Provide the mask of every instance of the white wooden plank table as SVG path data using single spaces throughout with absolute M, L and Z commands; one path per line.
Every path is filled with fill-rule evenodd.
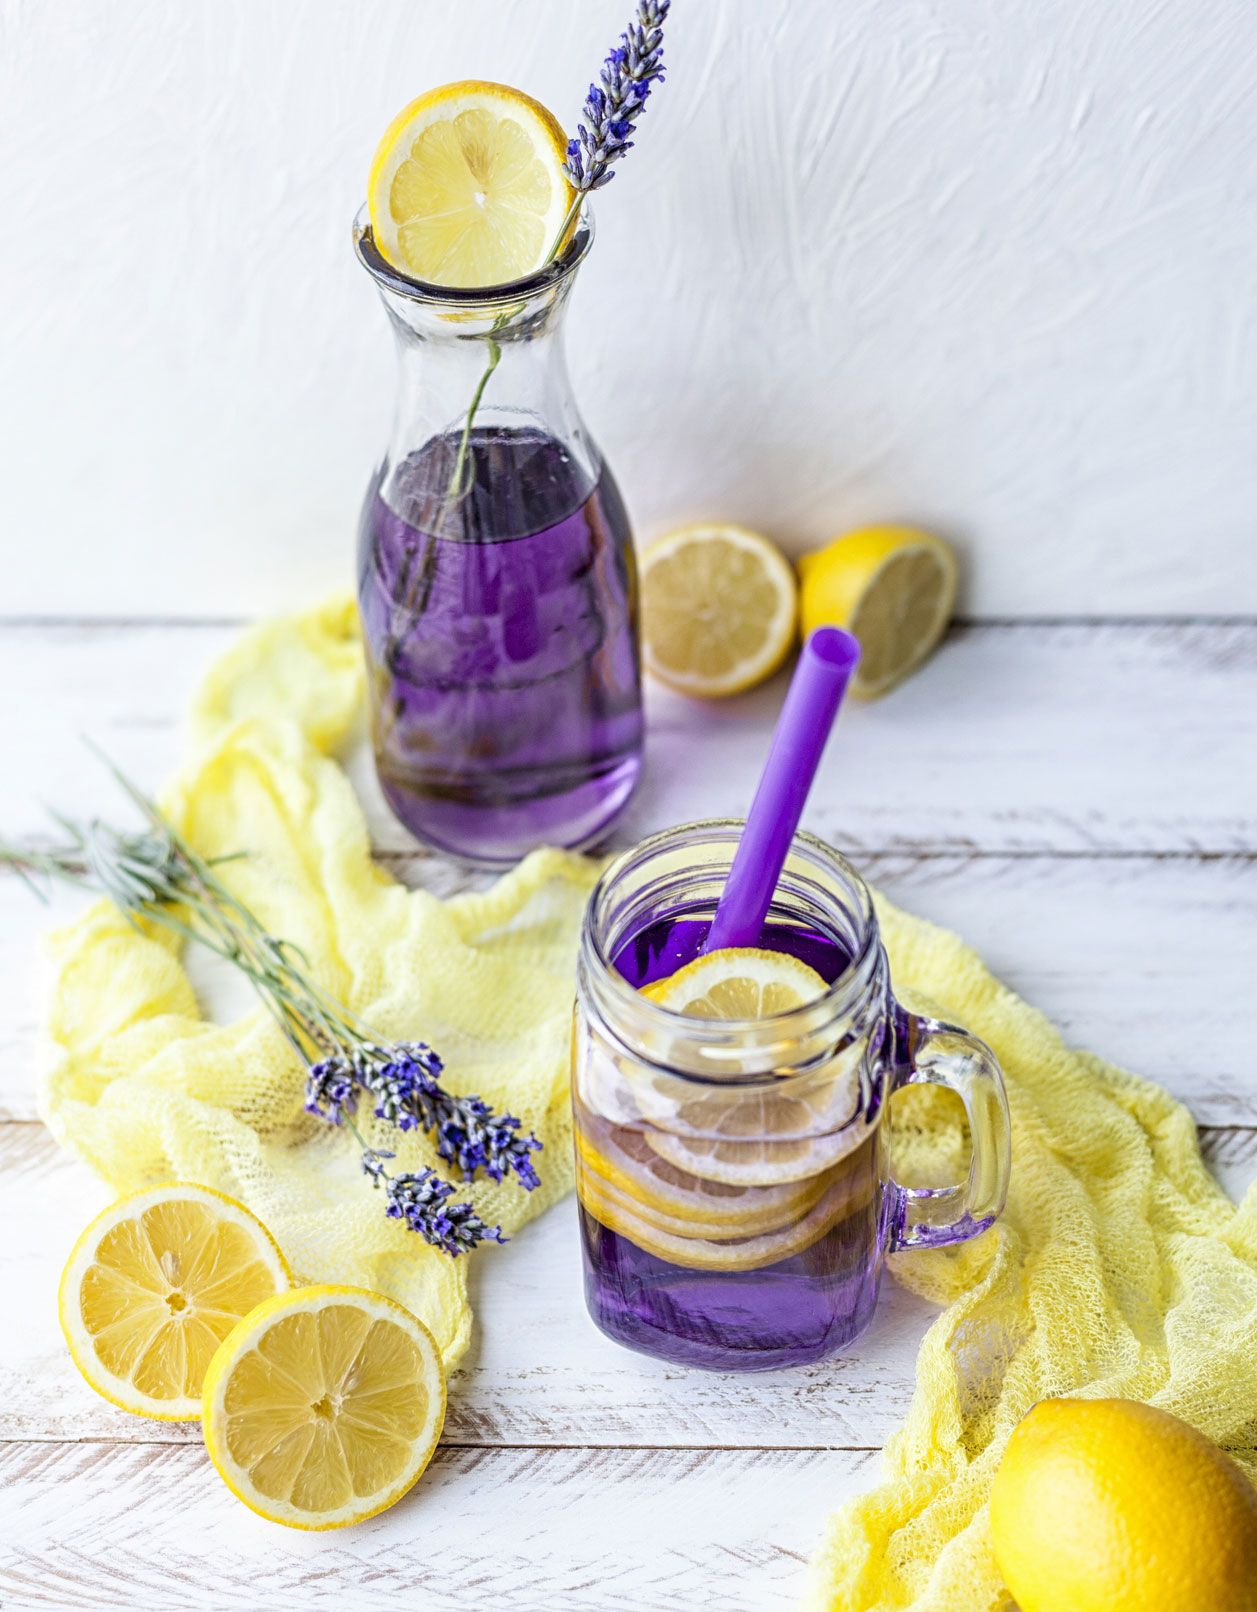
M 49 915 L 13 877 L 0 877 L 0 1607 L 360 1607 L 419 1602 L 443 1608 L 756 1609 L 790 1605 L 826 1512 L 876 1477 L 878 1452 L 910 1403 L 916 1348 L 932 1310 L 892 1287 L 855 1354 L 807 1369 L 750 1378 L 687 1372 L 624 1353 L 595 1332 L 582 1307 L 573 1205 L 563 1204 L 475 1267 L 476 1344 L 453 1385 L 444 1445 L 424 1482 L 395 1510 L 345 1534 L 309 1537 L 263 1523 L 228 1495 L 202 1456 L 197 1429 L 127 1418 L 80 1381 L 61 1344 L 55 1313 L 56 1278 L 73 1237 L 107 1195 L 84 1168 L 59 1154 L 34 1116 L 36 935 L 51 919 L 75 911 L 77 897 L 59 893 Z M 1193 1107 L 1211 1163 L 1233 1193 L 1257 1174 L 1257 1079 L 1247 1030 L 1257 975 L 1257 621 L 980 622 L 957 627 L 930 668 L 885 703 L 846 711 L 807 820 L 903 905 L 961 930 L 1016 989 L 1052 1015 L 1072 1039 L 1160 1081 Z M 42 800 L 82 813 L 119 814 L 119 800 L 78 739 L 89 733 L 146 787 L 156 787 L 178 756 L 178 718 L 201 667 L 232 638 L 234 623 L 0 622 L 0 683 L 5 689 L 0 825 L 10 835 L 42 832 Z M 781 691 L 780 683 L 737 702 L 701 708 L 652 690 L 650 772 L 620 838 L 685 819 L 745 810 Z M 467 882 L 464 871 L 412 849 L 358 768 L 379 853 L 400 876 L 447 893 Z

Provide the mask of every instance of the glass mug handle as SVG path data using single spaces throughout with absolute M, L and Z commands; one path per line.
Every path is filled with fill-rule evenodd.
M 986 1229 L 1003 1210 L 1007 1194 L 1011 1161 L 1011 1130 L 1002 1070 L 993 1052 L 984 1042 L 960 1027 L 915 1013 L 907 1013 L 908 1072 L 897 1081 L 895 1088 L 931 1082 L 954 1091 L 963 1102 L 970 1130 L 972 1150 L 967 1181 L 942 1188 L 910 1188 L 891 1180 L 890 1250 L 938 1247 L 966 1240 Z

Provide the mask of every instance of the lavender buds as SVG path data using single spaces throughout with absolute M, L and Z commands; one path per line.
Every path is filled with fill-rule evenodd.
M 430 1170 L 389 1176 L 382 1162 L 395 1157 L 393 1153 L 367 1148 L 362 1155 L 362 1169 L 376 1187 L 384 1186 L 386 1196 L 386 1214 L 403 1222 L 427 1242 L 454 1257 L 473 1248 L 483 1241 L 503 1242 L 507 1240 L 499 1227 L 490 1227 L 468 1203 L 446 1204 L 455 1189 Z
M 631 134 L 654 84 L 663 79 L 663 28 L 672 0 L 639 0 L 637 15 L 608 56 L 600 72 L 600 83 L 590 85 L 576 139 L 570 141 L 565 171 L 573 187 L 581 194 L 603 187 L 614 177 L 612 167 L 632 146 Z
M 499 1183 L 513 1173 L 529 1192 L 541 1183 L 529 1156 L 542 1145 L 534 1135 L 519 1135 L 520 1120 L 510 1115 L 497 1116 L 478 1096 L 453 1096 L 438 1083 L 444 1064 L 425 1043 L 401 1043 L 385 1046 L 365 1041 L 310 1066 L 307 1077 L 305 1109 L 340 1126 L 356 1113 L 360 1092 L 371 1099 L 373 1115 L 404 1132 L 421 1129 L 433 1136 L 439 1157 L 456 1166 L 464 1179 L 473 1180 L 479 1171 Z
M 499 1184 L 511 1175 L 529 1192 L 541 1184 L 530 1155 L 543 1146 L 534 1135 L 520 1135 L 520 1120 L 511 1115 L 497 1115 L 480 1097 L 451 1095 L 440 1083 L 443 1061 L 422 1042 L 381 1043 L 354 1015 L 309 978 L 299 949 L 271 933 L 223 884 L 212 863 L 199 856 L 149 800 L 114 773 L 148 820 L 142 832 L 122 833 L 102 823 L 78 824 L 57 817 L 67 842 L 50 852 L 0 845 L 0 861 L 33 883 L 39 877 L 56 878 L 106 894 L 130 920 L 148 919 L 208 948 L 243 973 L 306 1068 L 305 1109 L 351 1131 L 363 1149 L 363 1169 L 375 1185 L 386 1189 L 386 1213 L 453 1257 L 485 1241 L 506 1241 L 501 1229 L 484 1223 L 470 1203 L 448 1203 L 455 1189 L 431 1170 L 391 1177 L 382 1162 L 395 1156 L 368 1146 L 355 1121 L 361 1096 L 369 1100 L 373 1116 L 404 1132 L 422 1130 L 433 1138 L 438 1155 L 469 1181 L 480 1172 Z

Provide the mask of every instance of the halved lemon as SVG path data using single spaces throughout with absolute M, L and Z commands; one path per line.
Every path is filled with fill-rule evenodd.
M 804 636 L 823 624 L 846 628 L 860 641 L 861 659 L 849 685 L 859 697 L 874 698 L 894 687 L 927 657 L 944 633 L 954 607 L 957 582 L 956 559 L 950 546 L 933 534 L 910 527 L 874 526 L 850 532 L 799 560 L 801 627 Z
M 805 1183 L 760 1187 L 739 1187 L 707 1180 L 677 1168 L 659 1155 L 639 1130 L 602 1124 L 591 1116 L 581 1115 L 576 1130 L 578 1160 L 583 1172 L 597 1177 L 593 1187 L 607 1186 L 631 1201 L 644 1219 L 667 1230 L 720 1239 L 776 1230 L 807 1210 L 824 1191 L 828 1180 L 823 1175 Z
M 559 123 L 545 107 L 516 88 L 484 81 L 461 81 L 434 88 L 407 105 L 389 125 L 375 153 L 368 177 L 368 204 L 375 246 L 389 263 L 411 277 L 437 286 L 480 287 L 502 285 L 540 270 L 559 240 L 574 192 L 563 171 L 567 140 Z
M 642 1249 L 674 1265 L 701 1270 L 745 1271 L 775 1264 L 809 1248 L 840 1221 L 870 1203 L 874 1186 L 869 1170 L 856 1163 L 837 1178 L 811 1207 L 791 1224 L 769 1233 L 723 1240 L 669 1232 L 643 1218 L 633 1201 L 609 1186 L 587 1182 L 580 1198 L 585 1208 L 607 1228 L 623 1236 Z
M 681 692 L 702 697 L 720 697 L 747 690 L 779 669 L 795 642 L 798 590 L 792 568 L 774 544 L 754 531 L 731 524 L 697 524 L 675 531 L 652 542 L 640 556 L 643 650 L 647 668 L 662 681 Z
M 126 1410 L 156 1419 L 189 1421 L 200 1417 L 203 1379 L 216 1348 L 236 1323 L 260 1302 L 287 1288 L 292 1280 L 285 1261 L 269 1232 L 240 1202 L 205 1186 L 174 1184 L 147 1189 L 116 1202 L 93 1221 L 80 1236 L 63 1271 L 59 1293 L 60 1322 L 72 1356 L 82 1375 L 102 1396 Z
M 394 1504 L 419 1478 L 436 1448 L 445 1416 L 446 1384 L 439 1350 L 429 1330 L 409 1312 L 386 1296 L 351 1287 L 322 1285 L 288 1291 L 258 1306 L 229 1333 L 215 1354 L 205 1379 L 202 1421 L 207 1450 L 220 1475 L 242 1502 L 269 1520 L 302 1529 L 323 1530 L 361 1522 Z

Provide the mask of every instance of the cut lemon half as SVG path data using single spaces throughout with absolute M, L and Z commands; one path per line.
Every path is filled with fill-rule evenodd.
M 312 1286 L 283 1293 L 257 1307 L 230 1332 L 215 1354 L 205 1381 L 202 1421 L 207 1450 L 219 1474 L 242 1502 L 269 1520 L 302 1529 L 323 1530 L 358 1523 L 393 1505 L 419 1478 L 436 1448 L 445 1416 L 446 1385 L 439 1349 L 426 1326 L 386 1296 L 351 1287 Z
M 575 193 L 563 172 L 567 138 L 554 116 L 536 100 L 509 86 L 480 81 L 462 81 L 432 89 L 406 106 L 388 127 L 373 158 L 368 179 L 368 205 L 375 245 L 387 262 L 412 278 L 443 287 L 484 287 L 502 285 L 539 271 L 557 243 Z
M 291 1277 L 283 1257 L 269 1232 L 242 1204 L 207 1187 L 166 1184 L 132 1195 L 104 1210 L 82 1233 L 64 1269 L 59 1290 L 59 1319 L 72 1356 L 82 1375 L 100 1394 L 125 1410 L 161 1420 L 188 1420 L 200 1417 L 203 1379 L 217 1347 L 236 1323 L 260 1302 L 289 1287 Z
M 791 1224 L 770 1233 L 725 1240 L 675 1234 L 645 1220 L 631 1201 L 613 1188 L 584 1182 L 581 1202 L 594 1218 L 647 1252 L 674 1265 L 701 1270 L 745 1271 L 775 1264 L 809 1248 L 841 1220 L 870 1203 L 873 1183 L 866 1170 L 853 1169 L 834 1182 L 818 1200 Z
M 647 668 L 662 681 L 681 692 L 702 697 L 721 697 L 749 689 L 779 669 L 796 640 L 797 588 L 793 570 L 776 546 L 758 533 L 733 524 L 703 524 L 686 527 L 655 540 L 640 558 L 643 648 Z
M 825 1177 L 804 1183 L 761 1187 L 741 1187 L 707 1180 L 677 1168 L 659 1155 L 638 1130 L 604 1125 L 583 1115 L 575 1133 L 581 1168 L 596 1177 L 595 1190 L 602 1183 L 630 1200 L 644 1219 L 673 1231 L 714 1237 L 743 1236 L 775 1230 L 806 1211 L 825 1189 Z
M 861 659 L 849 685 L 854 695 L 874 698 L 892 689 L 925 659 L 941 639 L 953 611 L 957 582 L 957 566 L 951 546 L 932 534 L 911 527 L 875 526 L 852 531 L 799 561 L 801 625 L 804 636 L 819 626 L 830 625 L 848 629 L 861 643 Z

